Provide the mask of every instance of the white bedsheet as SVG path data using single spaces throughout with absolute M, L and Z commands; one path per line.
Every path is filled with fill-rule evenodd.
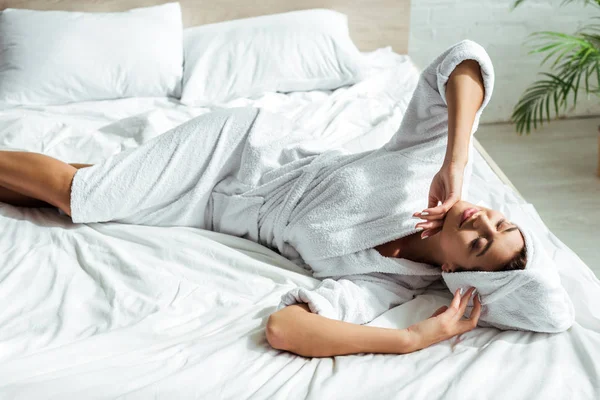
M 560 263 L 562 280 L 577 309 L 577 322 L 567 333 L 555 335 L 479 329 L 409 355 L 361 355 L 319 359 L 307 359 L 271 349 L 264 336 L 265 321 L 278 304 L 280 296 L 296 285 L 315 287 L 318 281 L 286 259 L 260 245 L 239 238 L 188 228 L 159 228 L 113 224 L 74 225 L 54 211 L 23 209 L 0 204 L 0 376 L 0 399 L 88 399 L 103 398 L 137 399 L 352 398 L 476 399 L 487 398 L 528 399 L 591 399 L 600 397 L 600 311 L 593 308 L 600 304 L 600 283 L 582 261 L 545 228 L 534 209 L 500 181 L 477 153 L 469 200 L 486 203 L 508 214 L 529 213 L 534 227 Z M 69 162 L 96 162 L 122 149 L 135 146 L 208 109 L 189 108 L 167 99 L 129 99 L 0 112 L 0 147 L 43 152 Z M 419 74 L 406 57 L 383 50 L 371 54 L 372 65 L 379 67 L 368 81 L 332 92 L 269 94 L 257 100 L 235 100 L 230 106 L 253 104 L 287 116 L 320 134 L 317 140 L 359 151 L 382 146 L 397 128 Z M 378 326 L 403 327 L 425 318 L 450 299 L 449 291 L 432 291 L 388 312 L 371 323 Z

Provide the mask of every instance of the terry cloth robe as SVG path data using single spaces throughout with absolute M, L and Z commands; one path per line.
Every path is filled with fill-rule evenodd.
M 456 44 L 438 56 L 423 72 L 399 129 L 384 147 L 354 155 L 342 150 L 321 148 L 318 139 L 307 140 L 310 135 L 281 117 L 253 108 L 229 109 L 203 115 L 187 122 L 137 148 L 114 155 L 103 162 L 76 172 L 71 189 L 72 221 L 84 223 L 108 221 L 159 226 L 191 226 L 248 238 L 271 248 L 294 261 L 311 269 L 315 277 L 324 278 L 322 285 L 313 291 L 297 288 L 283 296 L 280 307 L 297 302 L 307 302 L 312 310 L 327 317 L 358 323 L 366 323 L 392 306 L 406 301 L 440 276 L 440 271 L 429 265 L 381 256 L 373 247 L 415 232 L 413 213 L 426 207 L 430 182 L 441 166 L 447 144 L 447 107 L 445 97 L 445 85 L 454 68 L 463 60 L 472 59 L 480 63 L 486 95 L 475 119 L 473 133 L 477 128 L 480 114 L 491 98 L 494 77 L 492 64 L 484 48 L 469 40 Z M 464 193 L 467 189 L 471 168 L 468 163 L 465 174 Z

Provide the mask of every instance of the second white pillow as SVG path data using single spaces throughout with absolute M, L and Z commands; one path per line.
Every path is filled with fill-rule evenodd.
M 334 89 L 343 86 L 353 84 L 361 80 L 363 67 L 362 56 L 349 37 L 346 15 L 334 11 L 317 9 L 285 13 L 231 21 L 191 28 L 184 31 L 184 47 L 185 57 L 182 102 L 188 105 L 201 106 L 224 102 L 240 97 L 252 97 L 268 92 L 284 92 Z

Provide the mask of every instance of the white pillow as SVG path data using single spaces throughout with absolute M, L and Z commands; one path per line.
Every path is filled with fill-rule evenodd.
M 0 13 L 0 105 L 43 105 L 138 96 L 169 96 L 180 97 L 183 55 L 181 10 L 178 2 L 114 13 L 94 13 L 6 9 Z
M 184 104 L 200 106 L 223 102 L 239 97 L 250 97 L 273 91 L 286 92 L 336 88 L 361 81 L 363 66 L 362 56 L 349 36 L 347 18 L 344 14 L 329 10 L 315 9 L 231 21 L 186 29 L 184 33 L 184 46 L 185 56 L 183 90 L 181 100 Z

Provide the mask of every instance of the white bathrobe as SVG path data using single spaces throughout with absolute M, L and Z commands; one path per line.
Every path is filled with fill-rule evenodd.
M 439 56 L 423 71 L 400 128 L 383 148 L 358 154 L 349 154 L 340 150 L 323 149 L 306 139 L 310 132 L 304 132 L 283 118 L 252 108 L 230 109 L 200 116 L 150 141 L 139 148 L 120 153 L 95 166 L 79 170 L 74 177 L 71 195 L 72 220 L 85 223 L 107 221 L 164 226 L 192 226 L 248 238 L 271 248 L 313 271 L 314 276 L 325 279 L 316 290 L 295 289 L 283 296 L 280 307 L 298 302 L 308 302 L 312 311 L 328 317 L 356 323 L 366 323 L 393 306 L 409 300 L 440 277 L 440 271 L 434 267 L 405 260 L 382 257 L 373 247 L 415 232 L 412 214 L 426 207 L 430 183 L 443 161 L 447 140 L 447 107 L 445 97 L 445 86 L 452 71 L 462 60 L 473 59 L 479 62 L 484 82 L 485 94 L 483 103 L 477 112 L 472 132 L 477 128 L 480 114 L 491 98 L 494 79 L 492 63 L 484 49 L 476 43 L 467 40 L 454 45 Z M 470 162 L 466 170 L 463 194 L 467 191 L 471 168 Z
M 448 119 L 445 87 L 451 73 L 458 64 L 467 59 L 473 59 L 480 64 L 485 89 L 484 100 L 476 115 L 471 134 L 477 130 L 481 113 L 491 98 L 494 84 L 494 72 L 490 58 L 482 47 L 471 41 L 465 40 L 451 47 L 438 56 L 422 73 L 400 128 L 382 149 L 356 155 L 352 162 L 334 171 L 335 178 L 328 180 L 321 189 L 299 203 L 299 212 L 289 225 L 284 238 L 290 242 L 314 272 L 314 276 L 326 279 L 315 291 L 297 288 L 284 295 L 279 308 L 299 302 L 307 303 L 312 311 L 326 317 L 360 324 L 368 322 L 387 310 L 410 300 L 442 276 L 439 268 L 406 260 L 383 257 L 373 247 L 416 232 L 413 213 L 426 208 L 431 181 L 440 168 L 446 151 Z M 472 169 L 471 156 L 464 175 L 463 199 L 467 193 Z M 316 199 L 319 205 L 310 207 L 311 197 Z M 311 208 L 303 212 L 301 207 L 306 204 Z

